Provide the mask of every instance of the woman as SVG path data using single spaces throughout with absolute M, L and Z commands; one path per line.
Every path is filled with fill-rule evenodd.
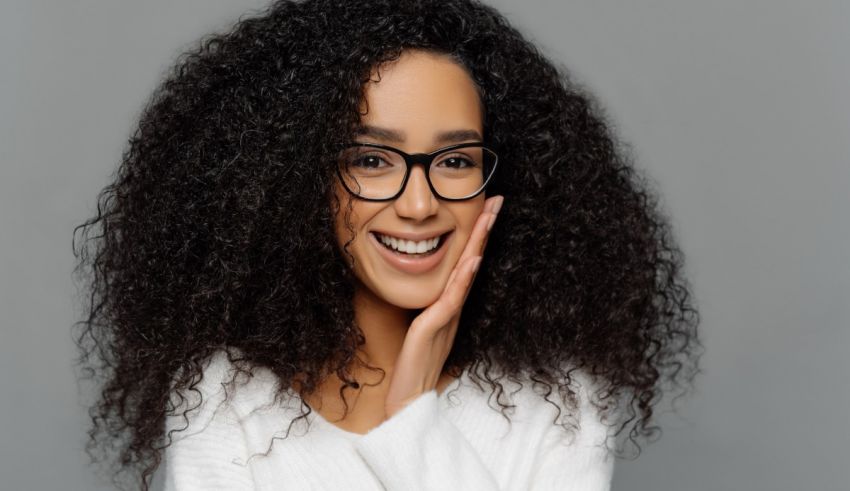
M 100 400 L 92 410 L 89 450 L 122 438 L 114 478 L 130 475 L 132 486 L 146 489 L 163 460 L 166 489 L 608 489 L 614 462 L 609 443 L 627 427 L 629 440 L 653 436 L 652 409 L 667 388 L 684 388 L 698 371 L 698 316 L 681 273 L 681 255 L 654 198 L 624 159 L 590 97 L 579 90 L 494 10 L 474 1 L 312 1 L 277 1 L 259 16 L 242 20 L 228 33 L 212 36 L 181 60 L 147 105 L 114 182 L 102 192 L 97 216 L 84 223 L 78 272 L 91 280 L 91 301 L 79 335 L 80 363 L 104 379 Z

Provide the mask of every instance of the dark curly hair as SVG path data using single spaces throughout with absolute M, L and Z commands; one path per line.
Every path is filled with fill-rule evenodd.
M 683 396 L 692 386 L 703 347 L 696 334 L 699 321 L 683 271 L 683 257 L 648 179 L 639 175 L 593 97 L 530 43 L 497 11 L 474 0 L 276 1 L 265 10 L 240 19 L 228 32 L 206 36 L 196 49 L 182 55 L 146 104 L 111 183 L 98 194 L 96 215 L 74 228 L 75 278 L 85 281 L 85 317 L 74 324 L 83 376 L 100 383 L 98 402 L 92 406 L 87 452 L 97 462 L 96 449 L 117 453 L 114 481 L 125 471 L 134 471 L 134 484 L 146 490 L 171 436 L 163 433 L 172 390 L 195 388 L 205 359 L 221 347 L 237 347 L 244 362 L 269 369 L 281 380 L 281 393 L 293 386 L 294 376 L 305 373 L 302 395 L 316 389 L 325 373 L 335 372 L 344 378 L 364 337 L 353 316 L 354 277 L 335 241 L 333 219 L 341 205 L 332 196 L 336 143 L 350 141 L 360 117 L 358 109 L 371 69 L 413 48 L 444 54 L 466 67 L 479 89 L 485 110 L 484 134 L 503 162 L 486 192 L 507 198 L 463 313 L 446 367 L 484 366 L 488 374 L 477 378 L 501 398 L 503 376 L 515 381 L 524 372 L 547 396 L 557 389 L 562 403 L 575 407 L 569 372 L 579 368 L 602 378 L 595 405 L 623 416 L 617 434 L 628 428 L 628 440 L 655 436 L 661 429 L 652 423 L 653 408 L 669 389 Z M 497 365 L 502 377 L 488 375 Z

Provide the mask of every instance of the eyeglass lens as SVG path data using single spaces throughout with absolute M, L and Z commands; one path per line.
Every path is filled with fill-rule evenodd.
M 403 156 L 391 150 L 365 146 L 353 146 L 345 149 L 340 156 L 341 173 L 349 190 L 364 198 L 383 199 L 396 195 L 401 188 L 407 167 Z M 429 171 L 431 182 L 438 194 L 446 198 L 457 199 L 471 195 L 479 191 L 487 181 L 495 168 L 496 154 L 484 146 L 470 146 L 447 151 L 436 156 L 432 162 Z

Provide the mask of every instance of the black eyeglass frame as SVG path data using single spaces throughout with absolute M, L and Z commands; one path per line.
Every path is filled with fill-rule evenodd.
M 393 196 L 386 198 L 367 198 L 356 193 L 349 188 L 341 171 L 339 161 L 336 166 L 337 173 L 343 186 L 352 196 L 366 201 L 383 202 L 397 199 L 405 190 L 413 165 L 420 164 L 424 166 L 426 181 L 432 193 L 440 199 L 447 201 L 463 201 L 471 199 L 479 195 L 485 190 L 487 185 L 495 174 L 499 162 L 498 154 L 481 142 L 470 142 L 453 145 L 439 149 L 429 153 L 422 153 L 410 154 L 391 146 L 381 144 L 355 142 L 341 145 L 340 151 L 348 148 L 364 146 L 393 151 L 401 155 L 406 164 L 406 172 L 398 192 Z M 460 198 L 450 198 L 440 195 L 433 186 L 430 177 L 430 169 L 434 159 L 439 155 L 455 149 L 474 147 L 480 147 L 489 152 L 495 157 L 492 171 L 486 179 L 479 190 L 467 196 Z

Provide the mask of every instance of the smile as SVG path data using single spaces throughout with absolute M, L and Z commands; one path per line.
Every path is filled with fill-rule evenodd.
M 369 232 L 370 240 L 384 260 L 396 269 L 411 274 L 418 274 L 426 272 L 437 266 L 445 255 L 447 248 L 446 244 L 450 241 L 454 231 L 450 231 L 442 235 L 417 242 L 397 238 L 374 232 Z
M 431 253 L 438 248 L 442 236 L 439 236 L 416 242 L 374 232 L 378 239 L 381 243 L 395 251 L 405 253 L 409 255 L 421 254 L 426 255 Z

